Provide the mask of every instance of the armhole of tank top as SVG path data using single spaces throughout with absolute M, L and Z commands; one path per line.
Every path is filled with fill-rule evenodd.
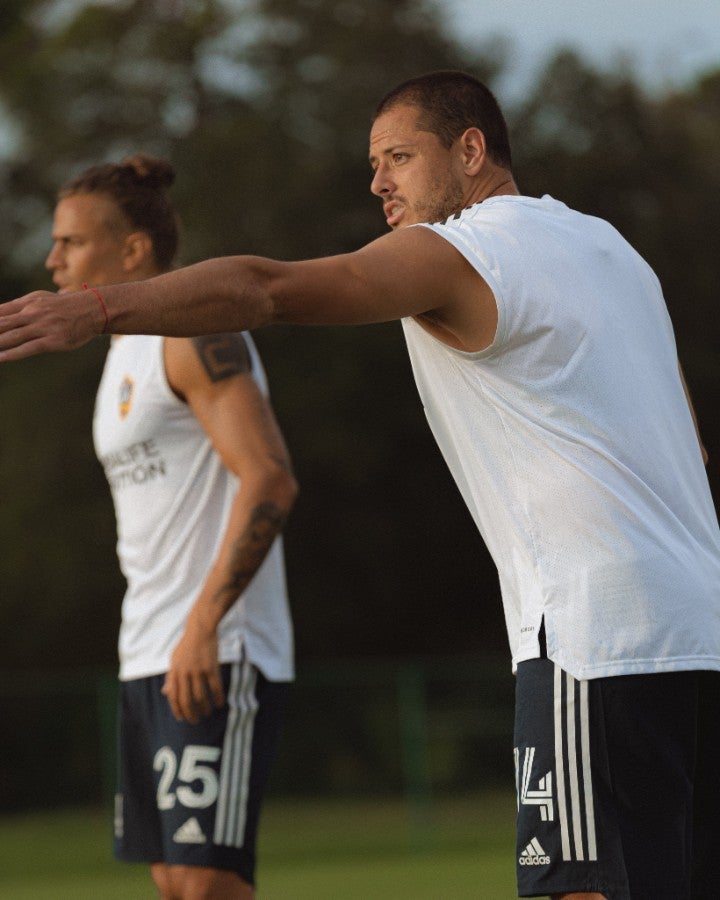
M 166 370 L 164 349 L 166 337 L 160 336 L 154 344 L 155 348 L 153 364 L 156 368 L 158 380 L 165 394 L 166 399 L 184 409 L 189 409 L 188 403 L 179 397 L 170 385 Z
M 451 229 L 449 221 L 438 225 L 427 224 L 422 226 L 435 231 L 456 249 L 478 273 L 491 290 L 495 301 L 497 312 L 497 325 L 495 334 L 492 344 L 483 350 L 477 351 L 463 351 L 446 344 L 433 336 L 427 329 L 421 329 L 441 345 L 446 347 L 452 352 L 465 359 L 490 359 L 507 338 L 507 318 L 504 301 L 493 276 L 458 232 Z M 416 323 L 421 328 L 420 323 Z
M 244 331 L 239 333 L 241 334 L 246 343 L 251 362 L 251 371 L 250 373 L 265 399 L 270 399 L 270 390 L 267 375 L 259 351 L 251 334 L 249 331 Z

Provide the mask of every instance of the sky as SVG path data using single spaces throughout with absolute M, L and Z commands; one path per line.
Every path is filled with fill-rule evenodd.
M 613 70 L 621 56 L 629 59 L 639 80 L 650 92 L 662 92 L 670 88 L 687 86 L 703 71 L 720 68 L 720 0 L 436 0 L 452 25 L 454 35 L 467 42 L 484 42 L 499 35 L 509 39 L 511 51 L 508 75 L 495 87 L 499 97 L 507 101 L 516 98 L 548 56 L 561 46 L 571 46 L 602 71 Z

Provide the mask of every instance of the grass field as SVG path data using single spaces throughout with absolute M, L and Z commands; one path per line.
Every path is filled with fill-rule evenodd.
M 517 897 L 514 888 L 514 796 L 500 791 L 468 799 L 435 801 L 423 815 L 412 814 L 401 801 L 268 802 L 265 810 L 259 850 L 258 900 L 512 900 Z M 157 896 L 145 868 L 114 863 L 110 855 L 110 813 L 93 811 L 67 811 L 0 818 L 0 899 L 11 900 L 151 900 Z

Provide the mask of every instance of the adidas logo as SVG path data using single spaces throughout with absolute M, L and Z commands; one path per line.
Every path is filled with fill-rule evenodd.
M 207 840 L 196 818 L 191 816 L 173 835 L 173 841 L 177 843 L 192 844 L 203 844 Z
M 548 865 L 550 862 L 550 857 L 547 855 L 537 839 L 533 839 L 522 852 L 518 861 L 520 865 L 529 866 Z

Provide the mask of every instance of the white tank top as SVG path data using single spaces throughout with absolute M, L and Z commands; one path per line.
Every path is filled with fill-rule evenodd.
M 607 222 L 571 211 L 556 200 L 509 196 L 491 198 L 432 228 L 460 251 L 491 286 L 498 306 L 498 326 L 493 345 L 483 352 L 455 351 L 434 338 L 413 319 L 402 320 L 413 369 L 431 428 L 498 569 L 513 663 L 539 655 L 538 631 L 544 618 L 548 657 L 577 678 L 698 668 L 720 669 L 720 533 L 696 434 L 679 376 L 674 337 L 659 284 L 652 270 Z
M 120 679 L 127 680 L 163 673 L 169 669 L 170 656 L 183 631 L 186 619 L 220 546 L 232 501 L 238 488 L 238 479 L 224 467 L 206 434 L 187 405 L 174 394 L 167 381 L 163 358 L 163 337 L 127 336 L 112 341 L 97 395 L 93 427 L 95 447 L 111 489 L 117 519 L 119 563 L 127 580 L 119 638 Z M 219 631 L 220 662 L 238 661 L 243 646 L 248 657 L 270 680 L 290 680 L 293 676 L 293 647 L 281 539 L 277 539 L 249 587 L 223 618 Z M 254 377 L 265 394 L 268 388 L 260 360 L 250 336 L 243 334 L 251 353 Z

